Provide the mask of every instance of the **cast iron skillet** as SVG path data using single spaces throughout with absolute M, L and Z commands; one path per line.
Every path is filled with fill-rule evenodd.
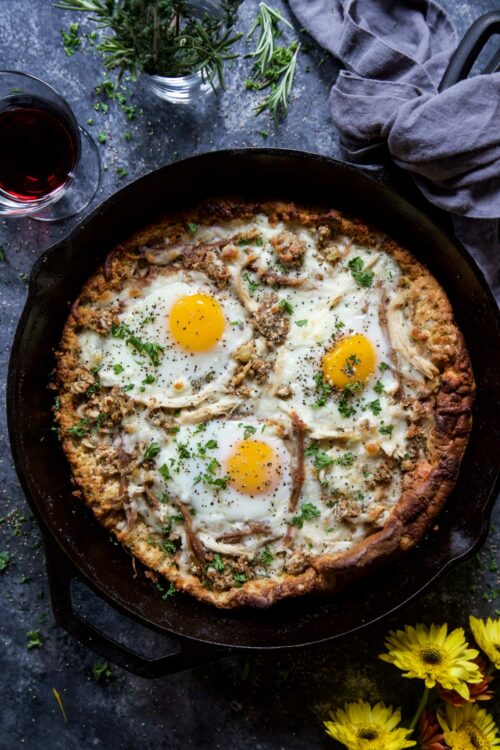
M 487 285 L 472 260 L 421 212 L 375 179 L 348 165 L 317 155 L 288 150 L 258 149 L 224 151 L 205 154 L 159 169 L 119 191 L 81 222 L 70 235 L 42 255 L 32 271 L 27 302 L 16 332 L 9 369 L 7 399 L 9 430 L 14 460 L 23 490 L 43 529 L 53 610 L 59 624 L 108 660 L 141 675 L 151 677 L 172 673 L 209 659 L 228 649 L 283 649 L 321 643 L 354 632 L 399 609 L 417 597 L 453 565 L 471 555 L 485 539 L 500 473 L 500 316 Z M 402 560 L 338 595 L 323 598 L 309 597 L 280 603 L 268 610 L 221 611 L 181 594 L 165 603 L 154 586 L 141 574 L 133 578 L 130 556 L 114 544 L 82 503 L 73 498 L 68 464 L 50 426 L 53 397 L 47 387 L 54 364 L 54 354 L 70 304 L 110 248 L 162 211 L 191 204 L 201 198 L 231 193 L 261 200 L 267 197 L 319 203 L 344 210 L 375 223 L 406 246 L 429 267 L 447 291 L 470 352 L 478 388 L 473 430 L 456 488 L 435 530 Z M 71 604 L 71 580 L 78 577 L 117 609 L 152 629 L 177 639 L 178 652 L 151 660 L 115 642 L 78 615 Z
M 24 491 L 45 532 L 49 579 L 56 619 L 64 627 L 108 659 L 143 675 L 158 675 L 182 669 L 212 655 L 205 646 L 277 649 L 317 643 L 350 633 L 382 617 L 415 598 L 453 564 L 471 554 L 486 536 L 499 468 L 500 445 L 499 314 L 485 282 L 471 260 L 414 207 L 360 170 L 321 156 L 292 151 L 263 149 L 213 152 L 159 169 L 115 194 L 37 262 L 30 279 L 28 300 L 14 340 L 8 380 L 8 418 L 14 459 Z M 311 597 L 281 603 L 266 611 L 221 611 L 181 594 L 164 603 L 155 588 L 142 574 L 133 579 L 130 556 L 113 543 L 81 502 L 73 498 L 67 461 L 51 430 L 53 395 L 47 388 L 63 323 L 82 285 L 111 247 L 162 209 L 179 207 L 216 193 L 313 201 L 344 209 L 378 224 L 424 261 L 446 289 L 469 347 L 478 388 L 473 430 L 457 487 L 440 519 L 438 529 L 413 552 L 375 576 L 335 596 L 320 599 Z M 179 638 L 180 652 L 152 661 L 126 650 L 95 630 L 72 610 L 70 581 L 77 574 L 109 602 L 146 625 Z

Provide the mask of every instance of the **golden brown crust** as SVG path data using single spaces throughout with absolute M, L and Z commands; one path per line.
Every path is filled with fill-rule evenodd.
M 164 575 L 180 589 L 219 607 L 266 607 L 283 598 L 314 592 L 333 592 L 413 547 L 430 527 L 454 487 L 471 428 L 475 385 L 470 362 L 464 340 L 454 321 L 450 303 L 438 283 L 411 253 L 363 222 L 345 217 L 338 212 L 304 209 L 289 203 L 258 204 L 225 199 L 208 202 L 196 211 L 166 219 L 137 233 L 109 254 L 104 264 L 84 286 L 65 326 L 58 356 L 57 382 L 60 398 L 57 414 L 64 449 L 72 468 L 74 482 L 97 517 L 144 564 Z M 147 275 L 155 273 L 155 266 L 148 263 L 152 256 L 158 259 L 165 250 L 164 237 L 168 232 L 170 253 L 178 246 L 180 261 L 195 269 L 201 253 L 214 281 L 222 287 L 226 278 L 219 265 L 219 256 L 228 242 L 204 246 L 195 253 L 182 251 L 189 242 L 185 223 L 195 221 L 216 222 L 238 218 L 249 220 L 259 211 L 266 212 L 271 222 L 283 221 L 308 227 L 321 227 L 324 240 L 339 233 L 346 235 L 354 242 L 378 248 L 392 256 L 402 269 L 401 289 L 407 315 L 412 322 L 412 346 L 431 362 L 437 374 L 426 405 L 433 413 L 432 429 L 415 426 L 415 433 L 425 446 L 424 456 L 416 459 L 404 476 L 403 492 L 383 527 L 358 543 L 347 552 L 316 557 L 296 573 L 285 572 L 277 578 L 257 578 L 225 590 L 206 587 L 199 572 L 181 573 L 170 557 L 148 541 L 148 528 L 142 521 L 129 524 L 120 532 L 116 527 L 126 514 L 126 504 L 120 503 L 122 480 L 135 460 L 133 455 L 122 461 L 116 450 L 95 449 L 93 463 L 83 460 L 82 444 L 74 442 L 69 431 L 78 423 L 77 409 L 82 397 L 91 398 L 94 376 L 78 364 L 77 332 L 82 324 L 103 334 L 116 322 L 112 311 L 103 316 L 96 315 L 93 303 L 120 288 L 123 280 L 132 278 L 139 268 Z M 128 397 L 115 393 L 96 416 L 100 426 L 118 424 L 130 407 Z M 302 246 L 293 247 L 290 238 L 284 237 L 276 250 L 294 265 L 304 252 Z M 146 283 L 139 274 L 136 284 Z M 423 414 L 426 406 L 425 399 L 421 399 Z

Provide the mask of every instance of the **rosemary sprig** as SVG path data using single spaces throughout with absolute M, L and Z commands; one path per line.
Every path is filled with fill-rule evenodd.
M 281 21 L 291 28 L 291 24 L 285 19 L 281 15 L 278 11 L 261 2 L 259 6 L 259 12 L 253 25 L 246 37 L 247 41 L 250 41 L 256 29 L 260 29 L 259 38 L 256 49 L 248 56 L 256 58 L 255 67 L 263 77 L 273 57 L 274 49 L 274 39 L 281 34 L 277 24 Z
M 105 67 L 109 69 L 118 69 L 120 77 L 126 70 L 136 77 L 140 72 L 168 76 L 181 76 L 200 71 L 204 79 L 213 84 L 216 77 L 224 88 L 223 63 L 236 57 L 231 51 L 232 46 L 242 35 L 230 32 L 236 17 L 237 0 L 221 0 L 221 13 L 217 17 L 207 12 L 200 18 L 195 17 L 187 0 L 59 0 L 54 6 L 62 9 L 88 13 L 102 33 L 96 49 L 103 54 Z
M 256 29 L 260 29 L 259 39 L 256 47 L 248 56 L 255 58 L 254 68 L 257 74 L 257 81 L 251 79 L 247 81 L 246 85 L 249 90 L 261 90 L 271 86 L 273 90 L 254 108 L 257 115 L 265 110 L 269 110 L 273 117 L 276 126 L 280 112 L 286 114 L 290 95 L 293 84 L 299 51 L 301 46 L 298 41 L 293 42 L 287 47 L 275 47 L 275 40 L 282 33 L 277 23 L 282 22 L 292 29 L 291 24 L 276 10 L 261 2 L 256 20 L 247 35 L 247 41 L 250 41 Z
M 273 89 L 268 95 L 255 109 L 256 115 L 268 108 L 273 117 L 275 123 L 277 125 L 280 107 L 285 114 L 288 107 L 288 100 L 293 84 L 298 54 L 300 50 L 300 43 L 296 42 L 284 50 L 292 53 L 289 62 L 280 69 L 280 76 L 283 72 L 283 76 L 278 84 L 273 84 Z

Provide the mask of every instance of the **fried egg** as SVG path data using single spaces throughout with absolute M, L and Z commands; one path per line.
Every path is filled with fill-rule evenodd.
M 230 355 L 250 338 L 252 329 L 247 325 L 245 309 L 229 291 L 211 288 L 203 274 L 180 272 L 167 275 L 160 275 L 147 285 L 130 288 L 120 295 L 119 304 L 122 309 L 118 316 L 119 321 L 105 337 L 88 330 L 80 338 L 82 361 L 91 369 L 98 368 L 100 380 L 104 386 L 121 388 L 132 400 L 151 405 L 180 408 L 202 402 L 209 394 L 222 390 L 230 378 L 236 363 Z

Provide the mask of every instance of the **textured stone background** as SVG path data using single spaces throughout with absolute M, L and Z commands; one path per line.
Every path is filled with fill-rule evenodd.
M 320 725 L 331 707 L 348 698 L 382 699 L 402 706 L 405 715 L 411 717 L 421 685 L 398 677 L 395 669 L 376 660 L 388 628 L 421 621 L 449 622 L 453 626 L 466 625 L 469 611 L 485 616 L 500 608 L 500 591 L 497 567 L 499 534 L 494 522 L 487 543 L 476 558 L 454 570 L 435 590 L 402 614 L 347 641 L 310 651 L 281 655 L 231 655 L 208 665 L 151 682 L 113 668 L 113 680 L 101 686 L 92 679 L 92 665 L 99 659 L 64 633 L 54 622 L 50 608 L 39 532 L 23 497 L 12 466 L 3 417 L 0 434 L 0 550 L 11 553 L 11 564 L 0 577 L 1 613 L 0 623 L 2 707 L 0 713 L 0 748 L 81 750 L 88 748 L 228 748 L 270 750 L 333 747 Z M 302 57 L 288 119 L 275 131 L 267 115 L 253 116 L 253 95 L 242 90 L 250 61 L 239 61 L 227 72 L 228 90 L 200 109 L 183 110 L 164 104 L 138 86 L 130 102 L 144 112 L 130 123 L 113 101 L 107 114 L 94 111 L 93 87 L 101 78 L 100 63 L 85 40 L 82 51 L 69 58 L 62 48 L 60 33 L 75 17 L 52 8 L 49 0 L 2 0 L 0 7 L 1 67 L 29 72 L 48 81 L 68 99 L 81 123 L 93 117 L 92 133 L 106 133 L 106 144 L 99 146 L 106 172 L 95 205 L 128 181 L 172 160 L 225 146 L 288 146 L 338 156 L 337 138 L 329 119 L 326 97 L 337 70 L 336 63 L 312 43 Z M 34 261 L 50 244 L 68 232 L 74 222 L 46 226 L 30 220 L 0 221 L 0 241 L 7 258 L 0 266 L 1 337 L 0 342 L 0 371 L 6 373 L 10 344 L 26 293 L 25 279 Z M 84 589 L 75 598 L 81 609 L 117 636 L 162 653 L 162 641 L 137 627 L 132 628 Z M 483 11 L 498 6 L 498 0 L 446 0 L 445 4 L 461 32 Z M 256 0 L 246 0 L 241 8 L 240 27 L 248 30 L 257 6 Z M 39 649 L 27 650 L 27 630 L 40 629 L 44 645 Z M 69 720 L 65 725 L 51 689 L 59 690 Z M 129 174 L 121 179 L 115 170 L 123 166 Z M 84 39 L 91 26 L 82 22 L 81 34 Z M 491 708 L 499 721 L 500 706 Z M 274 2 L 286 13 L 285 3 Z M 270 131 L 266 140 L 259 131 Z M 132 140 L 123 138 L 128 129 Z

